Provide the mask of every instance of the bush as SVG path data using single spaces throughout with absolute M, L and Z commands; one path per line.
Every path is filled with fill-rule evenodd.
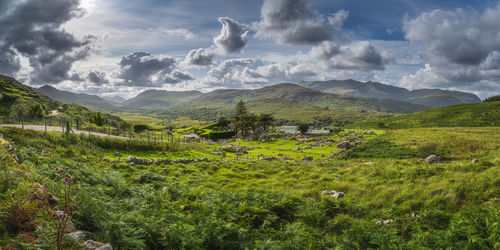
M 487 98 L 482 101 L 484 102 L 489 102 L 500 101 L 500 95 L 495 95 L 497 96 L 492 96 Z
M 139 133 L 137 132 L 145 131 L 150 129 L 148 125 L 142 124 L 134 124 L 133 126 L 134 132 Z
M 207 132 L 200 134 L 200 137 L 207 139 L 218 140 L 223 139 L 227 139 L 232 137 L 235 136 L 235 132 L 233 131 L 210 131 L 212 132 Z

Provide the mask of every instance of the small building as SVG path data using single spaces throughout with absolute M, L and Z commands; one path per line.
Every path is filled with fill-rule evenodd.
M 280 132 L 292 134 L 296 134 L 298 130 L 298 126 L 282 126 L 278 131 Z
M 313 134 L 328 134 L 332 131 L 328 130 L 312 130 L 309 132 L 308 130 L 308 133 Z

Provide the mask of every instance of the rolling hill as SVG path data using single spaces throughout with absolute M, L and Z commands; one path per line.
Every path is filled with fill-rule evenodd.
M 362 123 L 352 124 L 351 127 L 374 127 L 399 128 L 439 127 L 469 127 L 492 126 L 500 126 L 500 101 L 493 101 L 471 104 L 463 104 L 438 108 L 419 112 L 411 114 L 399 115 L 392 117 Z
M 91 95 L 82 93 L 78 94 L 72 92 L 59 90 L 51 86 L 45 85 L 35 90 L 40 93 L 47 96 L 53 100 L 63 103 L 76 104 L 82 105 L 95 110 L 104 111 L 115 111 L 120 110 L 116 106 L 112 104 L 108 101 L 103 98 L 96 95 Z
M 434 107 L 440 107 L 468 103 L 477 103 L 481 101 L 476 95 L 469 93 L 437 89 L 420 89 L 411 91 L 407 89 L 393 86 L 376 82 L 361 82 L 348 79 L 350 80 L 310 81 L 312 82 L 300 82 L 299 85 L 308 88 L 328 93 L 372 98 L 398 100 L 416 104 L 419 104 Z
M 274 98 L 289 99 L 332 110 L 361 111 L 370 111 L 390 113 L 409 113 L 429 109 L 429 106 L 414 104 L 396 100 L 368 98 L 325 93 L 290 83 L 284 83 L 253 90 L 241 90 L 231 89 L 217 90 L 203 95 L 188 104 L 192 107 L 209 107 L 229 105 L 235 104 L 241 100 L 248 102 L 266 98 Z
M 154 90 L 148 90 L 139 94 L 135 97 L 128 100 L 122 103 L 122 107 L 130 109 L 144 109 L 148 110 L 155 109 L 166 109 L 171 107 L 183 105 L 197 98 L 204 93 L 197 91 L 176 91 Z
M 59 103 L 56 102 L 44 95 L 39 93 L 33 89 L 27 86 L 20 83 L 13 78 L 2 75 L 0 75 L 0 117 L 4 117 L 10 114 L 10 107 L 18 97 L 22 97 L 26 99 L 30 99 L 41 103 L 49 108 L 54 109 L 58 107 Z

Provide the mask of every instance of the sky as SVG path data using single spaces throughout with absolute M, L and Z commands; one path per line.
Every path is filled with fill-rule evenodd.
M 355 0 L 259 0 L 244 1 L 224 0 L 146 0 L 136 1 L 114 0 L 0 0 L 0 74 L 9 75 L 31 86 L 50 85 L 63 90 L 107 96 L 119 95 L 128 99 L 147 89 L 184 90 L 199 90 L 205 92 L 221 88 L 256 88 L 278 83 L 337 79 L 353 79 L 361 81 L 375 81 L 410 89 L 435 88 L 472 92 L 483 98 L 500 93 L 500 1 L 478 0 L 381 0 L 377 1 Z

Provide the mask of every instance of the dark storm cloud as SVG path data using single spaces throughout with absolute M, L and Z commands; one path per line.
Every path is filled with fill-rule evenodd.
M 69 78 L 68 72 L 75 61 L 85 59 L 90 53 L 93 37 L 89 36 L 80 41 L 72 35 L 61 29 L 61 25 L 74 18 L 81 16 L 83 13 L 79 7 L 79 0 L 47 0 L 43 1 L 35 0 L 9 2 L 10 9 L 4 15 L 0 17 L 0 39 L 7 48 L 14 49 L 20 54 L 29 58 L 29 62 L 33 69 L 31 75 L 32 81 L 46 83 L 56 83 Z M 5 0 L 1 5 L 7 5 Z
M 5 44 L 1 44 L 1 41 L 0 44 L 0 74 L 3 74 L 11 76 L 17 72 L 21 67 L 19 58 L 14 50 L 13 50 L 8 46 Z
M 241 24 L 237 21 L 231 18 L 227 17 L 219 17 L 218 20 L 222 25 L 222 27 L 219 35 L 214 38 L 214 44 L 225 54 L 237 52 L 241 51 L 245 46 L 247 42 L 247 37 L 248 31 L 245 31 L 245 26 Z
M 256 36 L 262 38 L 271 39 L 280 44 L 295 45 L 302 45 L 317 44 L 324 41 L 344 41 L 349 39 L 342 33 L 341 28 L 348 15 L 347 11 L 341 10 L 331 15 L 326 19 L 318 14 L 314 13 L 309 9 L 307 0 L 265 0 L 261 9 L 261 19 L 258 23 L 254 23 L 253 27 L 256 31 Z
M 184 65 L 189 66 L 209 66 L 213 64 L 213 60 L 216 54 L 212 52 L 208 49 L 201 48 L 199 49 L 194 49 L 188 52 L 183 63 Z
M 172 57 L 164 57 L 162 58 L 154 56 L 147 52 L 134 52 L 121 58 L 120 64 L 120 71 L 118 74 L 119 78 L 123 79 L 123 82 L 119 83 L 120 85 L 135 86 L 158 86 L 163 84 L 162 79 L 167 79 L 170 73 L 175 69 L 176 65 L 175 66 L 176 60 Z M 155 79 L 153 78 L 158 78 L 161 80 Z
M 88 77 L 89 81 L 99 86 L 105 84 L 109 83 L 109 81 L 106 77 L 106 74 L 103 72 L 95 71 L 91 71 L 93 72 L 89 72 Z

